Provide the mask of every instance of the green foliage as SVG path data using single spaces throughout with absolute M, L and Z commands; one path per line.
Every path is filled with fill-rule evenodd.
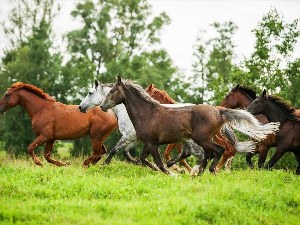
M 197 87 L 193 90 L 197 92 L 196 96 L 201 99 L 200 102 L 207 101 L 211 103 L 219 103 L 222 99 L 225 93 L 232 87 L 234 66 L 232 61 L 233 61 L 234 54 L 233 50 L 234 46 L 232 40 L 232 36 L 237 28 L 233 22 L 229 21 L 222 24 L 216 22 L 212 24 L 217 33 L 216 37 L 206 40 L 202 37 L 203 33 L 198 36 L 194 49 L 194 57 L 192 83 Z
M 108 166 L 94 167 L 85 170 L 74 162 L 70 167 L 60 168 L 47 164 L 42 168 L 37 167 L 30 162 L 19 160 L 7 160 L 1 162 L 0 167 L 1 186 L 0 191 L 0 224 L 138 224 L 274 224 L 298 224 L 300 211 L 299 178 L 289 171 L 281 171 L 235 170 L 230 173 L 222 172 L 215 176 L 207 172 L 200 177 L 192 179 L 187 175 L 180 174 L 176 177 L 170 177 L 159 172 L 152 171 L 148 168 L 115 161 Z
M 255 35 L 256 39 L 254 50 L 249 59 L 245 60 L 245 65 L 247 72 L 245 79 L 255 87 L 266 88 L 273 93 L 281 93 L 281 91 L 295 89 L 294 85 L 297 85 L 297 81 L 299 78 L 295 80 L 295 70 L 297 66 L 297 60 L 293 62 L 292 54 L 294 50 L 295 45 L 300 34 L 299 19 L 297 19 L 290 23 L 286 23 L 282 15 L 278 13 L 276 9 L 271 9 L 262 19 L 262 20 L 253 31 Z M 283 97 L 287 98 L 291 96 L 282 93 Z M 290 76 L 286 76 L 288 72 Z M 295 81 L 295 84 L 291 83 Z M 293 103 L 297 103 L 294 100 Z

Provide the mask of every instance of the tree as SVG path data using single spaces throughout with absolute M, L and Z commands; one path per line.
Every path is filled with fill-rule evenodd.
M 199 98 L 199 102 L 207 101 L 211 103 L 216 103 L 220 102 L 224 95 L 232 86 L 232 82 L 234 78 L 233 71 L 236 69 L 233 63 L 234 53 L 233 51 L 234 47 L 232 40 L 232 36 L 237 28 L 235 24 L 229 21 L 222 24 L 216 22 L 211 25 L 216 30 L 217 34 L 215 38 L 205 40 L 202 33 L 198 37 L 194 47 L 194 53 L 193 74 L 191 78 L 191 83 L 194 84 L 194 95 L 196 92 L 196 97 Z
M 292 55 L 295 45 L 300 34 L 299 23 L 299 18 L 289 23 L 285 22 L 283 16 L 278 13 L 276 9 L 271 9 L 262 19 L 262 20 L 253 31 L 255 35 L 256 39 L 253 53 L 251 54 L 250 58 L 245 61 L 246 75 L 245 79 L 254 87 L 263 88 L 267 88 L 270 92 L 279 93 L 285 89 L 290 89 L 291 85 L 291 73 L 293 69 L 297 64 L 292 62 Z M 288 71 L 289 76 L 286 75 Z
M 161 28 L 170 22 L 169 18 L 164 12 L 154 18 L 150 18 L 151 12 L 151 6 L 144 0 L 98 0 L 97 2 L 91 1 L 86 1 L 77 5 L 75 10 L 72 11 L 72 17 L 81 19 L 82 23 L 82 28 L 70 32 L 67 36 L 68 42 L 68 48 L 72 56 L 72 61 L 76 60 L 90 62 L 88 65 L 92 65 L 90 73 L 82 76 L 88 76 L 90 81 L 95 76 L 103 82 L 110 82 L 114 81 L 116 76 L 120 75 L 127 78 L 133 79 L 143 85 L 147 85 L 151 82 L 158 81 L 158 87 L 162 88 L 166 88 L 172 75 L 176 70 L 172 63 L 171 59 L 165 51 L 156 47 L 160 40 L 159 36 Z

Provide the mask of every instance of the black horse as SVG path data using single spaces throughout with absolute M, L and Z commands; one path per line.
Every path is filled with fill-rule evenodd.
M 285 153 L 289 151 L 293 152 L 298 162 L 298 166 L 296 170 L 296 174 L 300 176 L 300 117 L 296 115 L 296 109 L 285 102 L 280 98 L 275 96 L 267 95 L 265 89 L 261 96 L 260 96 L 248 106 L 247 110 L 251 113 L 255 115 L 259 114 L 263 114 L 267 117 L 270 122 L 280 122 L 280 129 L 275 138 L 277 149 L 276 151 L 266 166 L 267 168 L 271 168 Z

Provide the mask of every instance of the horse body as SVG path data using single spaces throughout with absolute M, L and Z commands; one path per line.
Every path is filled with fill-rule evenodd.
M 170 173 L 163 165 L 158 150 L 158 146 L 162 143 L 170 143 L 177 142 L 186 137 L 189 137 L 204 149 L 205 153 L 204 160 L 201 161 L 201 167 L 204 169 L 211 151 L 215 154 L 214 159 L 209 169 L 213 172 L 220 158 L 224 151 L 223 147 L 213 142 L 212 139 L 225 123 L 236 128 L 242 126 L 239 130 L 259 140 L 265 138 L 267 133 L 271 133 L 278 129 L 278 124 L 268 124 L 268 126 L 260 126 L 255 118 L 251 114 L 246 112 L 223 108 L 218 108 L 207 105 L 203 105 L 189 106 L 181 108 L 170 108 L 161 106 L 158 102 L 149 97 L 141 87 L 130 82 L 123 82 L 119 76 L 117 82 L 110 91 L 105 100 L 102 102 L 101 107 L 104 111 L 119 104 L 123 103 L 134 126 L 138 137 L 144 142 L 144 148 L 141 154 L 141 161 L 145 164 L 152 164 L 145 159 L 151 153 L 157 166 L 165 173 Z M 168 167 L 172 165 L 183 158 L 188 156 L 184 150 L 177 159 L 167 163 Z
M 55 140 L 67 140 L 76 139 L 88 135 L 90 135 L 92 142 L 94 154 L 84 161 L 84 166 L 88 166 L 97 162 L 106 151 L 106 150 L 103 144 L 104 139 L 116 128 L 116 119 L 113 112 L 105 113 L 99 109 L 93 109 L 87 114 L 83 114 L 78 110 L 78 106 L 74 105 L 67 105 L 57 102 L 35 86 L 18 82 L 10 87 L 0 101 L 0 110 L 2 113 L 17 105 L 21 105 L 29 115 L 32 121 L 32 128 L 37 137 L 28 147 L 28 151 L 34 161 L 38 165 L 43 165 L 34 153 L 34 149 L 43 144 L 46 143 L 45 152 L 45 159 L 49 162 L 59 166 L 63 166 L 67 164 L 50 158 L 50 154 Z
M 256 93 L 252 89 L 242 86 L 238 85 L 232 89 L 226 96 L 222 101 L 220 105 L 227 108 L 232 108 L 232 109 L 236 108 L 245 109 L 256 99 Z M 252 158 L 255 154 L 259 154 L 258 165 L 259 169 L 263 167 L 266 160 L 268 151 L 271 147 L 276 147 L 275 136 L 274 134 L 269 134 L 268 137 L 261 141 L 257 144 L 254 152 L 251 152 L 247 153 L 246 160 L 248 164 L 252 169 L 253 167 Z M 263 124 L 267 124 L 269 121 L 265 115 L 261 114 L 258 114 L 254 116 Z M 234 151 L 233 154 L 235 154 Z
M 113 107 L 112 110 L 115 114 L 118 119 L 118 126 L 119 130 L 122 135 L 121 139 L 118 142 L 108 153 L 108 155 L 104 162 L 105 164 L 109 164 L 112 158 L 120 149 L 125 148 L 124 154 L 128 161 L 138 164 L 139 162 L 132 157 L 128 151 L 133 148 L 141 141 L 137 137 L 135 129 L 129 117 L 124 104 L 120 104 Z M 95 87 L 90 89 L 89 93 L 81 103 L 79 107 L 82 112 L 86 112 L 90 109 L 96 106 L 101 104 L 101 103 L 112 88 L 109 84 L 102 84 L 95 80 Z M 185 144 L 191 148 L 198 159 L 198 161 L 202 160 L 203 156 L 203 150 L 196 144 L 191 140 L 185 140 Z M 173 148 L 177 146 L 178 151 L 181 152 L 181 148 L 178 148 L 178 144 L 172 144 L 167 146 L 167 148 L 164 154 L 167 160 L 170 160 L 170 152 Z M 183 163 L 189 172 L 191 171 L 191 167 L 187 163 L 185 160 L 180 161 Z M 173 107 L 179 107 L 190 105 L 193 104 L 177 104 Z M 166 104 L 169 108 L 174 106 L 171 104 Z M 173 168 L 181 172 L 179 168 L 175 167 Z
M 236 152 L 248 152 L 253 151 L 253 147 L 250 142 L 237 143 L 236 136 L 235 138 L 234 133 L 227 129 L 217 134 L 213 139 L 216 143 L 224 147 L 225 149 L 221 160 L 217 166 L 216 170 L 218 171 L 221 168 L 225 165 L 225 169 L 229 170 L 231 162 Z M 168 93 L 162 90 L 158 89 L 152 84 L 150 84 L 145 90 L 150 96 L 161 103 L 165 103 L 172 104 L 176 103 L 168 94 Z M 170 154 L 171 150 L 177 145 L 172 145 L 171 149 L 168 145 L 164 155 L 166 159 L 170 160 Z M 224 135 L 225 133 L 226 137 Z M 190 104 L 193 105 L 195 104 Z
M 248 106 L 247 110 L 255 115 L 262 113 L 267 117 L 269 121 L 280 122 L 280 128 L 275 138 L 275 143 L 277 147 L 276 151 L 267 164 L 266 167 L 269 168 L 273 167 L 276 162 L 287 152 L 289 151 L 293 152 L 295 156 L 298 163 L 298 166 L 296 170 L 296 174 L 300 175 L 300 118 L 298 117 L 298 113 L 296 109 L 290 106 L 281 99 L 275 96 L 267 96 L 265 89 L 261 96 L 260 96 Z

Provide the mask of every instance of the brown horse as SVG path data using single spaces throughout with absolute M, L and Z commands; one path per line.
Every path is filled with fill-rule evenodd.
M 167 107 L 163 106 L 149 96 L 142 87 L 129 81 L 122 81 L 119 76 L 117 81 L 110 91 L 106 98 L 101 104 L 101 108 L 105 111 L 114 106 L 123 103 L 135 128 L 138 139 L 144 143 L 144 148 L 140 157 L 142 163 L 154 169 L 156 167 L 145 158 L 150 154 L 152 155 L 156 164 L 160 170 L 166 173 L 171 173 L 164 167 L 158 151 L 158 145 L 171 143 L 184 142 L 190 138 L 204 149 L 205 155 L 201 163 L 200 167 L 204 170 L 206 166 L 211 152 L 214 152 L 214 158 L 209 168 L 210 172 L 215 172 L 215 168 L 225 149 L 213 141 L 213 137 L 217 134 L 224 125 L 230 126 L 258 140 L 265 138 L 267 134 L 272 133 L 278 129 L 278 124 L 274 123 L 261 126 L 255 118 L 248 112 L 241 110 L 236 110 L 202 104 L 198 105 L 175 108 Z M 190 155 L 187 148 L 183 148 L 182 153 L 175 159 L 168 162 L 167 165 L 170 166 L 182 159 Z
M 296 109 L 285 102 L 280 98 L 276 96 L 267 95 L 265 89 L 261 95 L 249 105 L 247 109 L 250 112 L 255 115 L 259 114 L 263 114 L 267 117 L 269 121 L 273 121 L 280 122 L 280 130 L 276 135 L 275 140 L 277 148 L 276 151 L 267 164 L 266 167 L 269 168 L 273 167 L 276 162 L 287 152 L 289 151 L 293 152 L 295 156 L 298 163 L 298 166 L 296 170 L 296 174 L 300 175 L 300 117 L 295 113 Z
M 226 163 L 226 169 L 229 169 L 230 162 L 229 161 L 232 156 L 232 152 L 236 152 L 236 150 L 232 143 L 226 138 L 225 138 L 221 132 L 219 132 L 214 138 L 215 143 L 222 146 L 225 150 L 222 156 L 221 160 L 218 164 L 215 171 L 219 171 Z M 145 90 L 151 97 L 163 104 L 175 104 L 176 102 L 175 100 L 170 97 L 166 91 L 158 89 L 153 85 L 155 84 L 150 84 Z M 167 161 L 171 160 L 170 154 L 172 150 L 176 147 L 179 154 L 181 151 L 181 146 L 178 142 L 177 144 L 169 144 L 166 149 L 164 153 L 164 156 Z M 183 161 L 185 162 L 181 161 L 189 171 L 190 173 L 191 171 L 190 166 L 187 164 L 185 160 Z
M 58 166 L 64 166 L 68 164 L 52 159 L 50 156 L 55 140 L 67 140 L 76 139 L 84 136 L 89 135 L 91 139 L 93 148 L 93 155 L 84 161 L 84 166 L 97 163 L 106 151 L 103 141 L 116 127 L 116 119 L 113 112 L 105 113 L 98 108 L 94 108 L 87 113 L 81 113 L 76 105 L 66 105 L 58 102 L 40 89 L 33 85 L 19 82 L 17 82 L 8 89 L 0 101 L 0 113 L 4 113 L 11 108 L 17 105 L 21 105 L 29 115 L 32 121 L 32 128 L 37 137 L 28 147 L 28 151 L 36 165 L 42 166 L 42 163 L 35 154 L 34 151 L 37 147 L 46 143 L 44 156 L 47 161 Z
M 171 98 L 165 91 L 157 89 L 154 85 L 154 84 L 151 83 L 145 90 L 152 98 L 158 101 L 162 104 L 176 104 L 176 101 Z M 164 153 L 164 159 L 165 157 L 166 161 L 170 161 L 171 160 L 170 153 L 176 148 L 178 153 L 181 153 L 181 144 L 179 143 L 171 143 L 173 144 L 168 144 Z M 192 169 L 185 159 L 184 158 L 181 162 L 190 173 Z
M 220 105 L 227 108 L 232 108 L 232 109 L 236 108 L 245 109 L 256 99 L 256 95 L 255 91 L 250 88 L 239 85 L 238 85 L 232 89 L 226 96 L 222 101 Z M 275 134 L 272 134 L 258 144 L 256 146 L 255 151 L 251 153 L 247 153 L 246 159 L 248 164 L 252 169 L 253 167 L 252 158 L 255 154 L 259 154 L 258 167 L 261 168 L 263 167 L 266 160 L 267 154 L 269 149 L 276 146 L 275 138 Z M 265 115 L 259 114 L 261 115 L 256 115 L 256 117 L 261 123 L 265 124 L 269 122 Z M 232 156 L 234 156 L 236 152 L 232 152 Z

